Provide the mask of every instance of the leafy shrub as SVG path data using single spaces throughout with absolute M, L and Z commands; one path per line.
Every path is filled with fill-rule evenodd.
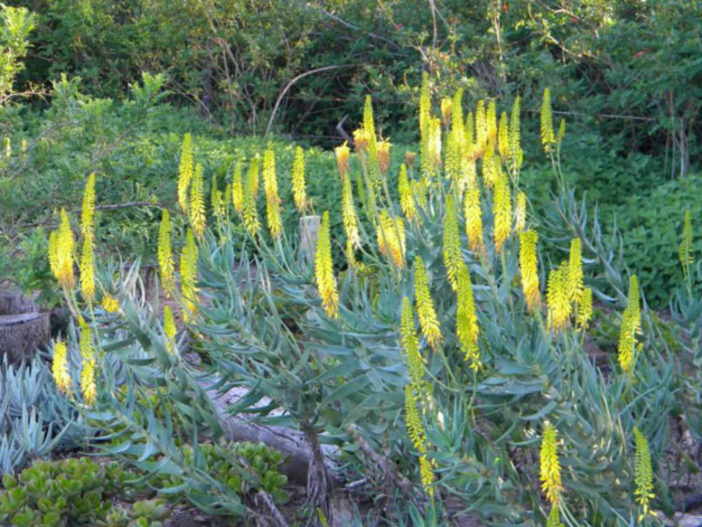
M 683 179 L 677 179 L 661 185 L 647 193 L 631 194 L 622 206 L 613 208 L 611 213 L 620 229 L 627 233 L 623 246 L 626 264 L 640 277 L 642 287 L 649 301 L 657 307 L 666 307 L 675 288 L 684 280 L 678 254 L 685 211 L 690 210 L 694 230 L 696 226 L 696 218 L 702 217 L 702 202 L 699 198 L 702 187 L 702 176 L 690 176 Z M 702 250 L 702 240 L 696 239 L 693 246 L 693 252 L 699 255 Z M 699 291 L 700 283 L 695 282 L 694 291 Z
M 141 296 L 137 264 L 129 270 L 98 266 L 99 284 L 118 299 L 119 309 L 109 313 L 82 303 L 68 290 L 67 303 L 87 320 L 105 352 L 97 376 L 81 379 L 83 393 L 95 386 L 95 400 L 82 399 L 108 434 L 125 424 L 106 451 L 124 451 L 136 466 L 167 474 L 180 470 L 189 498 L 199 506 L 246 514 L 246 508 L 228 486 L 208 475 L 195 438 L 221 435 L 220 415 L 211 398 L 237 387 L 247 393 L 224 411 L 251 414 L 256 421 L 288 424 L 302 433 L 311 453 L 307 499 L 328 519 L 330 477 L 321 443 L 334 443 L 347 473 L 363 472 L 366 496 L 382 496 L 376 514 L 392 521 L 392 513 L 446 522 L 455 514 L 448 495 L 490 524 L 544 522 L 556 512 L 566 525 L 632 524 L 651 507 L 664 507 L 671 495 L 659 462 L 669 436 L 669 420 L 679 409 L 674 393 L 693 398 L 678 372 L 670 343 L 660 337 L 663 325 L 647 306 L 634 276 L 627 276 L 598 224 L 577 201 L 560 166 L 561 140 L 545 135 L 545 147 L 554 164 L 556 185 L 550 215 L 540 218 L 521 211 L 518 137 L 502 158 L 494 151 L 489 122 L 474 142 L 461 141 L 462 117 L 443 129 L 432 123 L 429 97 L 422 102 L 421 150 L 426 157 L 410 171 L 398 201 L 380 167 L 370 100 L 364 110 L 363 141 L 348 170 L 340 163 L 346 195 L 342 212 L 323 212 L 314 262 L 302 257 L 296 230 L 277 237 L 270 221 L 278 208 L 293 210 L 273 184 L 283 178 L 269 169 L 263 178 L 266 212 L 257 217 L 252 204 L 263 205 L 251 177 L 246 184 L 248 206 L 207 216 L 209 227 L 198 232 L 204 198 L 195 182 L 174 238 L 183 238 L 180 228 L 190 224 L 180 265 L 181 290 L 173 290 L 194 349 L 204 357 L 203 372 L 186 363 L 173 325 Z M 593 294 L 610 324 L 595 334 L 606 350 L 618 350 L 600 366 L 585 348 Z M 566 247 L 563 264 L 546 262 L 535 243 L 529 250 L 522 220 Z M 186 415 L 194 452 L 189 458 L 173 435 L 174 417 Z M 138 394 L 156 386 L 157 403 L 141 405 Z M 330 234 L 333 217 L 343 223 L 343 235 Z M 634 492 L 656 495 L 660 501 L 637 500 Z M 86 327 L 70 340 L 74 349 L 88 332 Z M 230 233 L 241 233 L 248 238 L 243 248 Z M 126 400 L 114 396 L 119 386 L 126 383 Z M 473 177 L 470 163 L 477 159 L 481 177 Z M 332 253 L 341 253 L 345 265 L 334 265 Z M 438 133 L 446 155 L 439 165 Z M 537 456 L 541 442 L 541 489 Z M 387 493 L 388 480 L 402 482 Z M 360 249 L 343 242 L 359 238 Z M 211 493 L 205 500 L 197 490 L 204 487 Z M 88 351 L 81 361 L 89 365 L 93 352 Z M 173 249 L 162 240 L 161 255 Z M 637 474 L 656 474 L 650 482 Z M 326 179 L 339 177 L 332 168 Z M 466 171 L 455 169 L 461 159 Z

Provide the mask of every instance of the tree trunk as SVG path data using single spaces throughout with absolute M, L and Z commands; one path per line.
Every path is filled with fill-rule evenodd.
M 0 315 L 0 355 L 6 355 L 10 363 L 16 364 L 30 358 L 38 346 L 49 344 L 50 335 L 49 313 L 21 313 L 10 315 Z

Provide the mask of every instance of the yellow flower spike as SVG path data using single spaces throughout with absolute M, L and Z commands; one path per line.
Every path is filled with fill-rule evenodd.
M 242 163 L 237 160 L 232 177 L 232 203 L 234 210 L 240 214 L 243 214 L 244 191 L 244 187 L 242 175 Z
M 508 157 L 509 153 L 509 132 L 507 112 L 503 111 L 500 117 L 498 132 L 498 151 L 501 158 L 506 161 Z
M 70 395 L 72 388 L 72 380 L 68 369 L 67 348 L 65 341 L 57 340 L 54 345 L 54 354 L 52 362 L 52 375 L 59 391 L 66 395 Z
M 466 154 L 470 156 L 474 161 L 475 137 L 475 121 L 473 112 L 469 112 L 466 117 L 464 128 L 464 138 L 466 149 Z
M 504 244 L 511 234 L 512 220 L 512 214 L 510 188 L 510 183 L 508 178 L 500 175 L 497 176 L 495 182 L 493 196 L 494 203 L 493 207 L 494 221 L 494 235 L 495 247 L 497 254 L 501 253 Z M 499 163 L 498 158 L 494 158 L 496 165 Z
M 118 300 L 113 296 L 108 293 L 104 293 L 101 304 L 104 310 L 109 313 L 114 313 L 120 310 L 120 306 Z
M 95 190 L 95 173 L 91 173 L 86 184 L 82 203 L 81 224 L 81 232 L 84 238 L 94 237 L 94 226 L 95 204 L 96 199 Z
M 449 282 L 453 290 L 456 291 L 458 287 L 458 275 L 463 262 L 460 245 L 458 214 L 452 195 L 446 196 L 443 237 L 443 258 L 446 269 Z
M 514 213 L 515 232 L 518 233 L 522 232 L 526 226 L 526 193 L 519 191 L 516 196 L 516 205 Z
M 434 472 L 432 464 L 429 460 L 425 454 L 420 457 L 420 480 L 425 491 L 429 497 L 434 497 L 434 490 L 433 486 L 435 479 Z
M 400 168 L 398 179 L 398 190 L 400 205 L 404 215 L 409 220 L 414 219 L 417 214 L 415 200 L 413 195 L 411 186 L 408 179 L 407 170 L 407 166 L 403 163 Z
M 422 454 L 426 454 L 426 435 L 417 406 L 417 394 L 414 394 L 410 385 L 405 385 L 405 419 L 408 435 L 415 449 Z
M 497 120 L 496 103 L 495 99 L 491 99 L 488 104 L 486 115 L 487 138 L 489 143 L 492 143 L 493 148 L 497 141 Z
M 556 331 L 560 331 L 567 326 L 572 310 L 572 305 L 570 297 L 568 270 L 568 262 L 564 261 L 557 269 L 552 270 L 549 274 L 547 285 L 548 326 Z
M 164 308 L 163 321 L 164 335 L 166 338 L 166 348 L 169 353 L 174 354 L 176 353 L 175 343 L 176 329 L 175 319 L 171 307 L 167 304 Z
M 64 208 L 60 212 L 61 218 L 56 244 L 56 253 L 57 279 L 62 286 L 68 289 L 72 289 L 75 285 L 75 279 L 73 267 L 73 255 L 75 243 L 68 216 Z
M 377 237 L 379 249 L 382 254 L 391 260 L 395 267 L 400 268 L 404 267 L 405 241 L 405 237 L 404 222 L 402 218 L 390 216 L 386 209 L 380 212 L 380 220 L 377 227 Z
M 557 505 L 552 505 L 549 515 L 547 519 L 546 527 L 564 527 L 560 520 L 559 510 Z
M 521 280 L 524 297 L 528 312 L 533 312 L 539 309 L 541 305 L 541 299 L 539 283 L 539 278 L 537 270 L 537 251 L 538 235 L 536 231 L 532 230 L 527 230 L 520 233 L 519 238 L 520 242 L 519 257 Z
M 338 168 L 340 174 L 342 178 L 346 177 L 350 170 L 350 164 L 349 160 L 350 154 L 350 150 L 346 141 L 341 145 L 334 149 Z M 358 148 L 358 144 L 354 133 L 354 143 Z M 357 130 L 357 132 L 361 132 L 363 130 Z
M 578 311 L 578 325 L 582 330 L 586 330 L 592 317 L 593 307 L 593 293 L 591 288 L 584 288 L 580 296 L 577 307 Z
M 436 172 L 437 167 L 441 166 L 441 154 L 442 149 L 441 126 L 440 119 L 431 117 L 429 125 L 429 147 L 428 154 L 430 166 L 430 170 L 429 177 L 431 178 Z
M 689 209 L 685 211 L 681 241 L 678 250 L 679 258 L 685 277 L 689 276 L 689 271 L 690 267 L 694 262 L 694 258 L 692 253 L 693 235 L 690 212 Z
M 421 331 L 430 347 L 436 351 L 443 339 L 439 322 L 431 296 L 429 281 L 424 263 L 418 255 L 415 260 L 414 271 L 414 286 L 415 304 L 420 324 Z
M 630 279 L 628 301 L 627 306 L 622 315 L 618 348 L 618 362 L 623 372 L 629 375 L 633 372 L 635 361 L 636 334 L 640 331 L 641 319 L 639 301 L 638 281 L 636 275 L 632 275 Z
M 305 168 L 304 151 L 301 146 L 297 146 L 295 152 L 292 168 L 291 177 L 293 199 L 298 213 L 302 214 L 307 207 L 306 187 L 305 176 Z M 348 153 L 347 155 L 347 167 L 348 165 Z
M 520 144 L 520 98 L 518 95 L 514 101 L 512 108 L 509 124 L 509 162 L 511 170 L 518 173 L 521 167 L 522 152 Z
M 245 228 L 248 234 L 253 237 L 257 235 L 261 228 L 256 205 L 256 200 L 258 180 L 258 158 L 253 158 L 247 174 L 244 190 L 242 210 L 243 208 L 243 220 Z
M 476 311 L 474 303 L 473 289 L 468 268 L 465 264 L 462 264 L 459 272 L 458 281 L 456 327 L 457 325 L 457 335 L 461 344 L 461 348 L 468 363 L 469 368 L 476 372 L 481 368 L 480 351 L 478 345 L 479 329 Z
M 368 151 L 370 141 L 369 136 L 367 132 L 364 128 L 360 128 L 353 131 L 353 140 L 355 151 L 359 153 L 363 153 Z M 339 153 L 337 153 L 337 165 L 339 161 Z M 343 143 L 342 147 L 346 144 L 347 143 Z M 339 168 L 341 173 L 341 167 L 339 167 Z
M 157 255 L 161 280 L 167 299 L 172 295 L 175 290 L 175 267 L 172 254 L 171 241 L 171 226 L 169 210 L 164 208 L 162 214 L 161 222 L 159 227 Z
M 387 173 L 389 168 L 390 162 L 390 152 L 391 144 L 388 140 L 384 140 L 377 143 L 377 151 L 379 167 L 382 174 L 384 177 Z
M 440 104 L 441 117 L 442 125 L 447 126 L 451 118 L 453 102 L 451 98 L 445 97 L 441 99 Z
M 578 303 L 584 287 L 583 281 L 582 254 L 581 242 L 580 238 L 575 238 L 571 240 L 569 257 L 568 282 L 569 297 L 572 302 Z
M 80 279 L 81 291 L 84 301 L 91 303 L 95 298 L 94 256 L 93 241 L 93 236 L 88 236 L 84 238 L 83 242 L 80 265 Z
M 541 139 L 545 152 L 549 152 L 552 144 L 556 142 L 553 129 L 551 103 L 550 90 L 548 87 L 544 89 L 541 110 Z
M 561 470 L 557 450 L 557 432 L 555 427 L 550 422 L 544 427 L 540 451 L 540 478 L 542 485 L 542 489 L 548 500 L 553 505 L 557 505 L 560 499 L 562 489 L 561 482 Z
M 347 238 L 346 247 L 346 251 L 347 259 L 349 267 L 360 275 L 367 275 L 369 271 L 368 267 L 362 262 L 356 259 L 355 254 L 355 249 L 350 241 Z
M 264 153 L 263 162 L 263 172 L 264 190 L 266 198 L 266 213 L 268 229 L 272 238 L 276 239 L 280 237 L 282 233 L 282 222 L 280 214 L 280 199 L 278 193 L 278 189 L 276 173 L 275 156 L 273 149 L 269 146 Z
M 401 335 L 401 343 L 407 362 L 408 372 L 412 389 L 420 398 L 428 393 L 431 387 L 428 382 L 424 381 L 426 359 L 421 354 L 419 349 L 420 345 L 416 330 L 414 315 L 412 309 L 411 303 L 408 297 L 404 297 L 401 315 L 400 331 Z
M 319 233 L 317 241 L 315 260 L 315 275 L 318 292 L 322 301 L 322 306 L 329 317 L 334 318 L 338 318 L 338 307 L 339 301 L 335 278 L 333 272 L 333 268 L 331 252 L 330 225 L 329 212 L 325 211 L 323 214 Z
M 223 194 L 219 187 L 219 186 L 216 174 L 213 177 L 211 189 L 211 204 L 213 215 L 217 218 L 223 219 L 226 215 L 226 204 L 224 199 Z
M 188 322 L 193 314 L 197 311 L 198 293 L 197 283 L 198 263 L 198 250 L 192 230 L 188 229 L 185 246 L 183 247 L 180 258 L 181 293 L 183 308 L 183 321 Z
M 204 195 L 203 166 L 198 163 L 193 174 L 190 190 L 189 218 L 192 229 L 199 240 L 203 237 L 206 225 Z
M 461 137 L 456 131 L 456 129 L 452 129 L 448 135 L 445 158 L 445 177 L 452 182 L 452 186 L 460 186 L 461 151 L 462 151 Z
M 187 213 L 188 207 L 188 201 L 187 199 L 189 186 L 193 175 L 194 163 L 193 158 L 192 141 L 190 133 L 186 133 L 183 138 L 181 152 L 177 189 L 177 198 L 182 211 Z
M 342 183 L 342 202 L 341 206 L 342 212 L 342 220 L 347 239 L 354 248 L 360 248 L 361 244 L 361 240 L 359 234 L 358 219 L 355 208 L 352 186 L 350 177 L 344 177 Z
M 648 442 L 644 435 L 640 432 L 638 428 L 634 426 L 635 445 L 636 449 L 635 454 L 635 480 L 636 488 L 634 492 L 637 501 L 641 507 L 641 513 L 638 518 L 639 523 L 648 515 L 652 514 L 650 510 L 650 503 L 655 497 L 653 490 L 653 473 L 650 452 Z
M 477 187 L 478 183 L 477 176 L 477 170 L 476 161 L 470 156 L 463 156 L 461 168 L 461 179 L 459 187 L 459 195 L 462 195 L 466 188 L 473 187 Z
M 481 253 L 485 250 L 483 238 L 482 210 L 480 200 L 480 189 L 476 186 L 470 186 L 465 190 L 464 201 L 464 207 L 465 227 L 470 249 L 474 252 Z
M 83 322 L 81 326 L 80 347 L 82 363 L 81 378 L 81 390 L 84 402 L 88 405 L 92 405 L 95 401 L 97 397 L 97 390 L 95 378 L 96 374 L 96 366 L 95 351 L 93 341 L 93 333 L 91 328 Z
M 500 162 L 496 160 L 491 147 L 488 146 L 485 151 L 482 160 L 482 176 L 483 182 L 486 188 L 493 189 L 498 176 L 497 175 L 497 167 Z

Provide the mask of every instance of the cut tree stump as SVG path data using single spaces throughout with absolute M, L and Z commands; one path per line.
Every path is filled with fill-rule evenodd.
M 20 291 L 13 288 L 8 288 L 4 286 L 0 286 L 0 315 L 11 315 L 35 312 L 36 311 L 36 307 L 33 301 L 22 295 Z
M 21 313 L 9 315 L 0 315 L 0 355 L 6 355 L 10 363 L 16 364 L 29 359 L 39 346 L 48 344 L 50 340 L 49 313 Z

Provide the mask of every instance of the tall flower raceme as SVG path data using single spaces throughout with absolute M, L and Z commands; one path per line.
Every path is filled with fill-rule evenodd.
M 519 249 L 519 259 L 521 279 L 525 302 L 527 307 L 527 311 L 532 312 L 537 311 L 541 305 L 541 298 L 539 282 L 539 277 L 537 269 L 537 253 L 538 235 L 536 231 L 532 230 L 521 231 L 519 235 L 520 248 Z
M 446 196 L 443 237 L 443 258 L 446 269 L 449 282 L 453 290 L 456 291 L 458 287 L 458 275 L 463 262 L 460 246 L 458 212 L 452 196 Z
M 478 322 L 473 293 L 473 288 L 468 267 L 462 262 L 458 275 L 457 300 L 456 329 L 458 338 L 461 345 L 461 349 L 468 364 L 469 368 L 476 372 L 481 368 L 480 351 L 478 346 L 479 330 Z
M 373 190 L 376 191 L 380 188 L 382 176 L 379 157 L 378 144 L 374 122 L 372 103 L 372 99 L 370 95 L 366 95 L 364 104 L 363 119 L 363 127 L 368 143 L 368 155 L 367 159 L 368 163 L 368 169 L 371 182 L 373 186 Z
M 551 509 L 547 518 L 546 527 L 564 527 L 560 520 L 559 510 L 558 506 L 552 505 Z
M 650 503 L 655 497 L 653 490 L 653 473 L 649 446 L 647 440 L 637 427 L 634 427 L 635 447 L 635 483 L 636 487 L 634 493 L 636 500 L 641 508 L 641 512 L 638 518 L 639 523 L 643 520 L 651 513 L 650 508 Z
M 186 236 L 186 242 L 182 250 L 180 258 L 180 268 L 181 292 L 183 309 L 182 316 L 184 321 L 188 322 L 197 310 L 198 304 L 198 290 L 197 285 L 198 263 L 197 264 L 199 254 L 197 245 L 192 230 L 188 229 Z
M 242 163 L 237 160 L 232 177 L 231 189 L 232 204 L 236 213 L 243 214 L 244 190 L 244 184 L 242 174 Z
M 452 100 L 451 127 L 451 133 L 455 135 L 457 142 L 460 146 L 459 155 L 464 150 L 465 146 L 463 111 L 462 105 L 463 93 L 463 89 L 459 88 L 455 93 Z
M 467 157 L 468 155 L 474 162 L 475 158 L 475 120 L 473 112 L 468 112 L 465 119 L 464 130 L 464 141 L 465 147 L 464 151 Z
M 359 234 L 358 219 L 356 212 L 350 176 L 345 176 L 342 181 L 342 201 L 341 205 L 343 226 L 348 240 L 354 249 L 360 248 L 361 244 L 361 239 Z
M 405 235 L 404 222 L 401 217 L 391 216 L 386 209 L 380 212 L 380 220 L 377 226 L 377 236 L 379 251 L 385 256 L 398 268 L 404 267 L 405 263 L 405 248 L 406 242 Z
M 177 199 L 182 211 L 187 213 L 188 207 L 188 190 L 193 175 L 194 167 L 192 143 L 192 139 L 190 133 L 186 133 L 183 138 L 181 150 L 177 188 Z
M 557 442 L 557 432 L 553 424 L 549 423 L 544 426 L 540 450 L 540 478 L 542 485 L 542 489 L 548 500 L 553 505 L 557 505 L 561 497 L 562 488 L 561 479 L 561 469 L 557 451 L 558 447 Z
M 162 212 L 161 222 L 159 228 L 157 257 L 158 257 L 159 268 L 162 285 L 167 297 L 169 297 L 175 292 L 175 267 L 172 254 L 171 241 L 171 224 L 169 210 L 164 208 Z
M 586 330 L 592 317 L 593 309 L 593 292 L 591 288 L 584 288 L 580 296 L 577 306 L 577 319 L 578 327 L 583 330 Z
M 494 223 L 493 230 L 496 252 L 501 253 L 504 244 L 511 234 L 512 220 L 512 204 L 509 179 L 502 174 L 498 174 L 495 180 L 493 194 L 494 206 L 493 204 Z M 499 167 L 499 162 L 497 157 L 495 157 L 495 165 Z
M 350 171 L 350 150 L 346 141 L 343 144 L 335 148 L 334 150 L 336 158 L 338 170 L 342 178 L 346 177 Z
M 75 285 L 75 278 L 73 266 L 74 262 L 73 255 L 75 243 L 69 219 L 65 209 L 61 209 L 60 216 L 60 223 L 56 240 L 56 277 L 61 286 L 67 289 L 72 289 Z
M 469 185 L 464 194 L 464 209 L 465 227 L 470 249 L 474 252 L 479 253 L 484 253 L 485 251 L 483 236 L 482 211 L 480 199 L 480 191 L 477 185 L 473 186 Z
M 58 340 L 54 342 L 54 354 L 52 364 L 52 375 L 59 391 L 67 395 L 71 395 L 72 385 L 72 380 L 68 369 L 67 346 L 65 342 L 66 341 Z
M 436 351 L 443 340 L 441 329 L 437 314 L 431 297 L 429 280 L 426 269 L 421 257 L 417 256 L 414 265 L 414 286 L 415 304 L 422 334 L 431 348 Z
M 636 356 L 636 335 L 640 331 L 641 319 L 639 301 L 638 281 L 636 275 L 632 275 L 630 279 L 629 292 L 627 306 L 622 315 L 618 348 L 618 362 L 623 372 L 628 375 L 632 373 L 634 368 Z
M 204 184 L 203 167 L 199 162 L 195 167 L 190 188 L 190 201 L 188 211 L 189 219 L 191 227 L 197 238 L 201 239 L 204 235 L 206 224 L 204 193 Z
M 80 352 L 81 350 L 81 391 L 85 404 L 92 405 L 95 401 L 97 397 L 96 374 L 96 355 L 93 340 L 93 333 L 92 328 L 83 321 L 81 321 Z
M 418 401 L 410 385 L 406 385 L 405 390 L 405 419 L 408 435 L 414 447 L 420 454 L 420 480 L 427 494 L 432 498 L 434 494 L 433 485 L 435 478 L 431 462 L 427 456 L 427 441 L 426 434 L 417 405 Z
M 416 204 L 411 185 L 408 178 L 407 169 L 406 164 L 402 164 L 400 168 L 398 179 L 398 192 L 401 209 L 406 218 L 410 221 L 417 217 Z
M 302 214 L 307 208 L 306 182 L 305 179 L 305 166 L 304 151 L 301 146 L 297 146 L 295 152 L 291 174 L 291 179 L 293 199 L 298 213 Z
M 276 173 L 275 154 L 272 148 L 265 149 L 263 160 L 263 172 L 264 190 L 266 198 L 266 212 L 268 228 L 272 238 L 276 239 L 280 237 L 282 233 L 282 222 L 280 212 L 280 199 L 278 193 L 278 189 Z
M 440 108 L 442 123 L 443 126 L 448 126 L 450 122 L 453 106 L 453 100 L 448 97 L 443 97 L 440 102 Z
M 552 145 L 556 143 L 556 139 L 554 135 L 551 104 L 550 90 L 548 87 L 544 89 L 541 108 L 541 140 L 545 151 L 549 152 Z
M 248 234 L 253 237 L 259 233 L 261 227 L 256 206 L 256 201 L 258 181 L 259 160 L 256 156 L 251 161 L 244 186 L 242 207 L 243 215 L 243 223 Z
M 431 118 L 429 124 L 429 146 L 428 150 L 429 164 L 429 170 L 428 179 L 432 180 L 441 164 L 442 160 L 442 145 L 441 126 L 439 118 Z
M 558 268 L 552 270 L 548 275 L 547 287 L 548 326 L 556 331 L 564 329 L 568 324 L 572 310 L 569 281 L 569 266 L 567 261 L 563 261 Z
M 90 303 L 95 299 L 94 251 L 94 226 L 95 204 L 96 199 L 95 192 L 95 173 L 89 175 L 85 189 L 82 206 L 81 223 L 81 230 L 83 237 L 83 244 L 80 265 L 80 274 L 81 290 L 84 300 Z
M 407 363 L 408 374 L 410 379 L 410 384 L 414 393 L 418 399 L 425 400 L 431 390 L 431 386 L 424 378 L 425 374 L 426 360 L 421 354 L 420 349 L 420 345 L 416 330 L 414 315 L 410 299 L 404 296 L 401 314 L 400 331 L 402 348 L 404 352 Z
M 338 317 L 338 308 L 339 300 L 336 283 L 333 271 L 333 267 L 331 251 L 331 242 L 329 212 L 325 211 L 322 217 L 320 229 L 318 237 L 315 258 L 315 276 L 318 292 L 321 299 L 323 308 L 329 317 L 334 318 Z
M 572 302 L 579 303 L 580 297 L 584 288 L 583 281 L 582 256 L 582 246 L 580 238 L 573 238 L 570 245 L 568 276 L 569 296 Z
M 430 166 L 429 155 L 431 107 L 431 97 L 429 77 L 428 72 L 423 72 L 422 78 L 422 82 L 420 90 L 419 111 L 420 147 L 420 158 L 421 168 L 420 170 L 422 178 L 429 178 L 431 170 Z
M 173 312 L 169 305 L 164 305 L 163 322 L 164 335 L 166 339 L 166 348 L 169 353 L 174 354 L 177 352 L 175 344 L 176 328 L 175 320 Z

